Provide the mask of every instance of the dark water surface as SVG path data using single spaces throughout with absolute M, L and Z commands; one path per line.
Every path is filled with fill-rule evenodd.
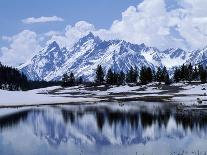
M 171 155 L 186 154 L 193 155 L 197 154 L 202 155 L 207 155 L 207 115 L 203 112 L 176 112 L 176 108 L 165 104 L 151 103 L 125 103 L 124 105 L 108 103 L 102 103 L 94 105 L 85 105 L 51 106 L 35 108 L 4 109 L 0 109 L 0 155 L 144 155 Z

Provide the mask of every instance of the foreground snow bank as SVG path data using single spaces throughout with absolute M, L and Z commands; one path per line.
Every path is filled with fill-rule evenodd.
M 66 88 L 63 88 L 59 86 L 51 87 L 23 92 L 19 91 L 9 92 L 11 91 L 0 90 L 0 107 L 11 106 L 23 106 L 34 105 L 49 104 L 72 103 L 83 103 L 88 102 L 109 101 L 107 102 L 114 101 L 130 101 L 163 102 L 170 102 L 175 104 L 180 103 L 184 105 L 207 105 L 207 84 L 185 84 L 181 83 L 175 84 L 170 85 L 170 86 L 162 84 L 153 83 L 143 86 L 121 86 L 107 87 L 103 86 L 99 87 L 92 87 L 78 86 Z
M 173 96 L 172 100 L 186 105 L 192 106 L 190 105 L 200 105 L 198 104 L 206 105 L 207 103 L 207 84 L 199 84 L 195 85 L 189 84 L 179 84 L 177 85 L 181 86 L 182 90 L 175 94 L 174 93 L 174 98 Z
M 76 98 L 70 97 L 62 97 L 44 94 L 39 94 L 42 93 L 46 93 L 46 92 L 60 88 L 62 87 L 60 87 L 54 86 L 56 87 L 51 87 L 40 89 L 33 90 L 29 91 L 12 91 L 0 90 L 0 106 L 16 106 L 33 105 L 50 104 L 65 103 L 84 102 L 92 102 L 99 101 L 99 99 L 93 98 L 88 98 L 80 97 Z

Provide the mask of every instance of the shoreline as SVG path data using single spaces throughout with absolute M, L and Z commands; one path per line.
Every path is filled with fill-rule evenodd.
M 155 102 L 164 102 L 176 105 L 184 106 L 189 107 L 198 107 L 207 108 L 207 84 L 188 84 L 180 83 L 169 85 L 160 84 L 156 83 L 151 83 L 144 86 L 132 86 L 128 85 L 122 86 L 104 86 L 90 87 L 80 86 L 68 87 L 64 88 L 59 86 L 50 87 L 46 88 L 27 91 L 10 91 L 0 90 L 1 99 L 0 102 L 0 108 L 19 107 L 37 106 L 56 105 L 72 105 L 88 104 L 92 104 L 100 102 L 128 102 L 132 101 Z

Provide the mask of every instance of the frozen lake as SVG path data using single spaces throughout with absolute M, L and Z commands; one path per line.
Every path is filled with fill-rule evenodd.
M 32 107 L 13 109 L 0 109 L 0 154 L 3 155 L 86 155 L 158 155 L 176 155 L 180 154 L 185 155 L 207 155 L 207 114 L 205 111 L 181 112 L 177 112 L 176 107 L 163 103 L 131 102 L 124 102 L 122 103 L 101 103 L 90 105 L 76 105 Z

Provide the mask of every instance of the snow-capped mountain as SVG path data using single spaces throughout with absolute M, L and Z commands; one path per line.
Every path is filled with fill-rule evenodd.
M 30 80 L 44 80 L 48 81 L 53 80 L 59 80 L 64 73 L 73 72 L 77 78 L 81 76 L 89 80 L 93 80 L 94 76 L 94 71 L 98 65 L 102 65 L 106 72 L 109 68 L 113 68 L 117 71 L 121 71 L 127 72 L 131 66 L 137 66 L 139 70 L 143 65 L 148 66 L 154 69 L 160 66 L 165 66 L 169 68 L 181 65 L 189 60 L 191 63 L 190 59 L 191 55 L 187 52 L 181 49 L 175 49 L 173 48 L 162 51 L 154 47 L 148 47 L 144 44 L 134 44 L 127 42 L 123 40 L 113 40 L 105 41 L 96 36 L 90 33 L 79 40 L 73 47 L 69 49 L 65 48 L 61 48 L 55 41 L 41 51 L 30 60 L 24 64 L 18 67 L 21 71 L 25 73 Z M 198 57 L 198 61 L 207 55 L 198 56 L 197 52 L 192 52 Z
M 202 64 L 206 65 L 207 63 L 207 45 L 206 47 L 200 50 L 198 50 L 192 51 L 190 55 L 188 61 L 187 59 L 187 63 L 190 63 L 194 65 L 202 63 L 200 64 Z

